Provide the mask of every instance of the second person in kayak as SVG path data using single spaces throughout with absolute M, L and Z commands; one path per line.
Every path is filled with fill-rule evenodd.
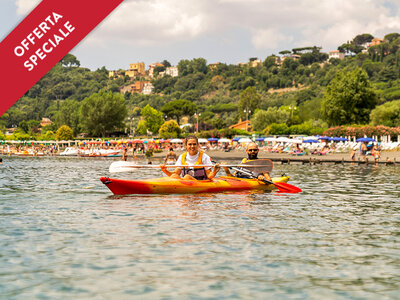
M 213 166 L 210 157 L 202 151 L 200 151 L 197 137 L 193 135 L 189 135 L 185 140 L 185 145 L 187 151 L 180 155 L 176 163 L 178 167 L 172 172 L 168 171 L 165 165 L 161 165 L 161 170 L 168 176 L 172 178 L 182 178 L 188 180 L 204 180 L 213 179 L 216 175 L 221 167 L 217 163 L 211 171 Z M 196 167 L 196 165 L 206 165 L 206 167 Z

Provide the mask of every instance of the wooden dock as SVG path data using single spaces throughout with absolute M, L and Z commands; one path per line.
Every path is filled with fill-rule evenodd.
M 279 162 L 282 164 L 300 163 L 303 164 L 326 164 L 324 163 L 331 164 L 360 164 L 383 165 L 399 165 L 399 162 L 396 162 L 396 159 L 391 160 L 387 157 L 386 160 L 379 160 L 371 159 L 373 160 L 367 158 L 363 161 L 360 157 L 356 160 L 347 160 L 343 158 L 342 159 L 311 157 L 300 157 L 286 158 L 288 157 L 281 158 L 277 157 L 269 158 L 272 162 Z

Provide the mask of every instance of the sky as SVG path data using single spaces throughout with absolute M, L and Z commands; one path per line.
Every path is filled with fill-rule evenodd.
M 108 70 L 128 69 L 130 63 L 143 62 L 147 65 L 167 59 L 174 66 L 182 59 L 205 58 L 208 63 L 220 63 L 235 64 L 242 62 L 248 62 L 249 58 L 256 57 L 263 60 L 272 53 L 278 55 L 280 51 L 301 47 L 318 46 L 325 52 L 336 50 L 338 46 L 352 39 L 358 34 L 369 33 L 376 37 L 380 38 L 389 33 L 396 32 L 400 33 L 400 0 L 230 0 L 126 0 L 113 12 L 71 52 L 80 60 L 82 66 L 93 70 L 105 66 Z M 41 0 L 0 0 L 0 40 L 4 39 Z

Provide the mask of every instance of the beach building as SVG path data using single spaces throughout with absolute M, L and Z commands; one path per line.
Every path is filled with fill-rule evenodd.
M 250 131 L 252 130 L 251 123 L 251 121 L 247 120 L 243 121 L 239 120 L 240 121 L 236 124 L 229 126 L 230 129 L 239 129 L 243 130 Z

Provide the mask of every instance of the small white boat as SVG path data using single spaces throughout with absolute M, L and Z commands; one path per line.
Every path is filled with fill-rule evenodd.
M 59 154 L 61 156 L 77 156 L 78 154 L 78 149 L 77 149 L 73 147 L 67 147 L 64 151 Z

